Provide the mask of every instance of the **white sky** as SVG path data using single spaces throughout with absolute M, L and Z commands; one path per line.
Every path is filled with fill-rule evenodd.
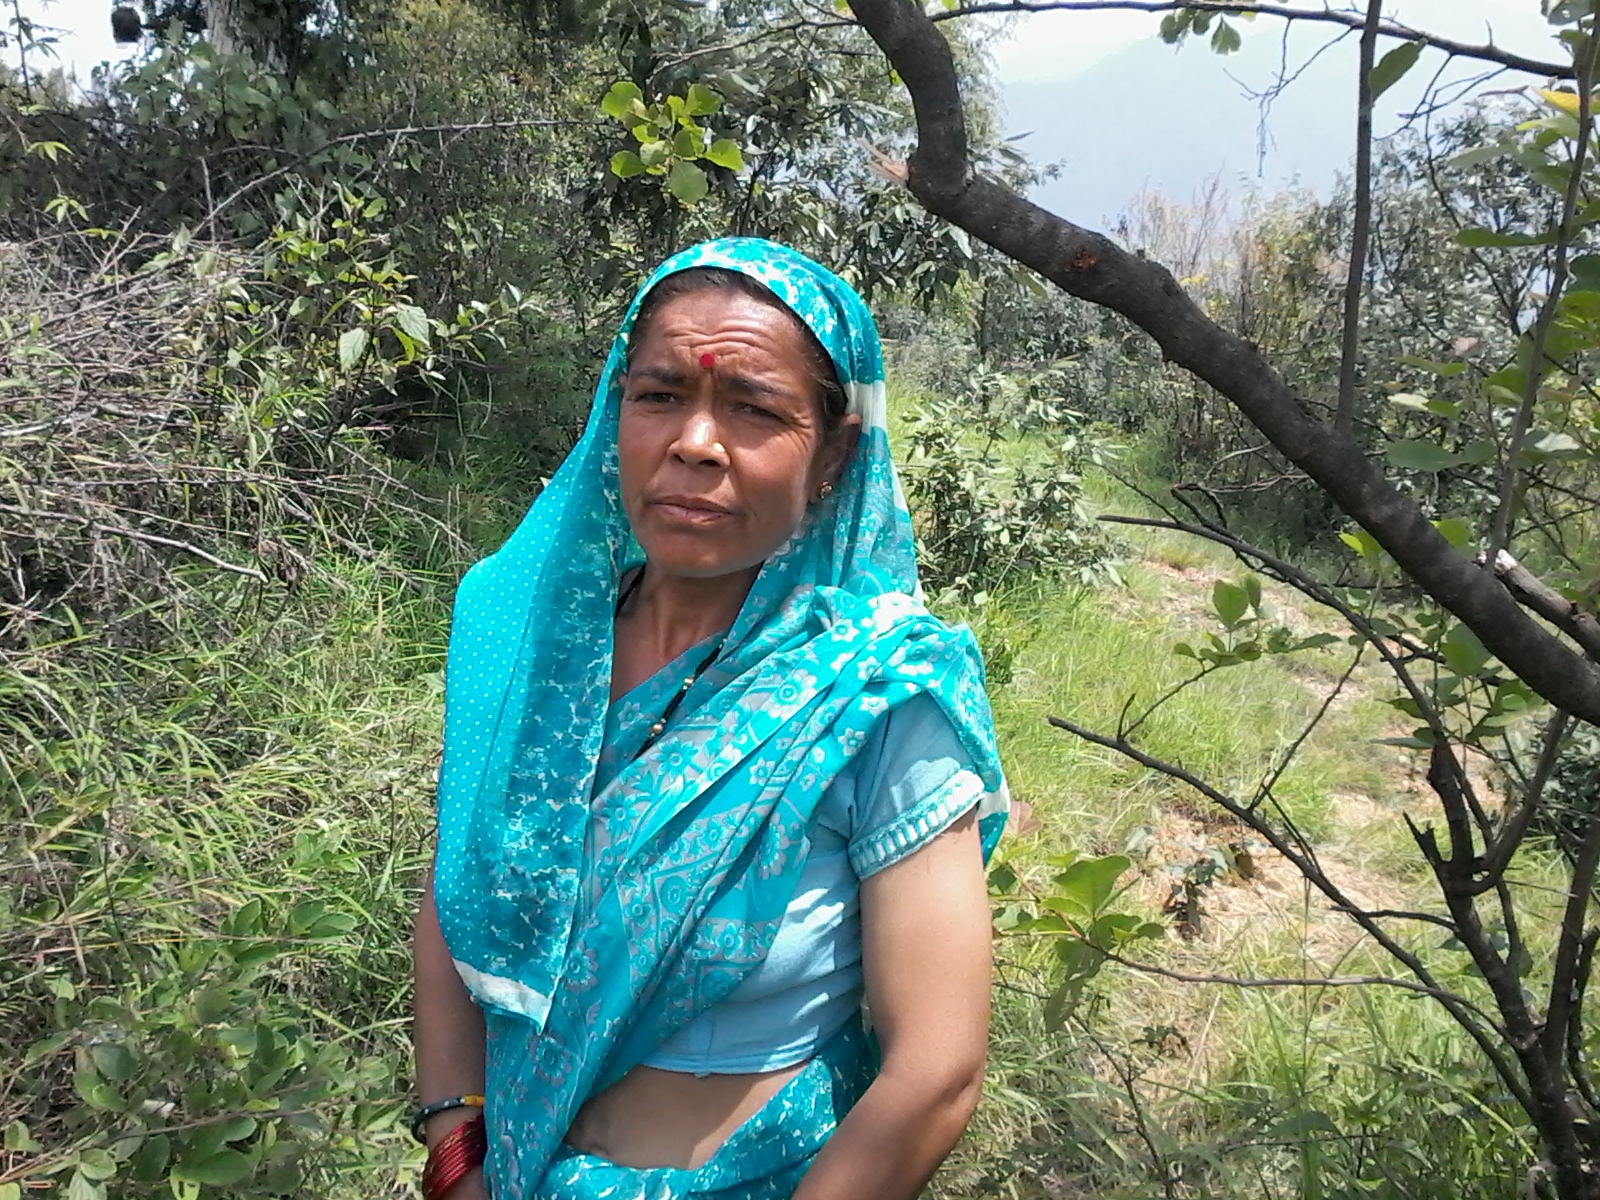
M 992 47 L 999 77 L 1004 84 L 1056 82 L 1070 79 L 1135 42 L 1158 37 L 1159 14 L 1121 11 L 1056 11 L 1013 18 L 1009 37 Z M 1508 50 L 1557 61 L 1565 57 L 1551 39 L 1551 29 L 1540 12 L 1539 0 L 1393 0 L 1385 6 L 1385 15 L 1400 23 L 1478 45 L 1491 40 Z M 1276 20 L 1259 16 L 1254 23 L 1240 24 L 1244 36 L 1277 36 L 1283 25 Z M 1328 8 L 1361 8 L 1365 6 L 1328 0 Z
M 1009 36 L 993 45 L 1000 83 L 1048 82 L 1069 79 L 1136 41 L 1155 38 L 1160 16 L 1141 12 L 1055 12 L 1009 18 Z M 1560 57 L 1559 48 L 1551 45 L 1549 27 L 1539 12 L 1539 0 L 1390 0 L 1385 13 L 1398 21 L 1464 40 L 1480 42 L 1492 39 L 1506 48 L 1541 57 Z M 113 0 L 21 0 L 22 12 L 38 22 L 60 28 L 59 59 L 85 82 L 91 68 L 103 60 L 128 57 L 136 47 L 118 46 L 111 38 L 109 15 Z M 1280 23 L 1262 17 L 1243 30 L 1246 36 L 1275 36 Z M 1327 0 L 1331 7 L 1354 7 L 1350 0 Z M 5 57 L 15 62 L 14 48 Z
M 30 68 L 64 66 L 83 83 L 87 84 L 92 67 L 103 61 L 129 57 L 138 47 L 117 45 L 111 36 L 110 11 L 115 5 L 114 0 L 21 0 L 21 13 L 40 25 L 54 27 L 59 42 L 55 48 L 59 61 L 44 55 L 30 56 Z M 17 60 L 15 47 L 8 47 L 4 52 L 5 60 L 13 65 Z M 137 0 L 132 0 L 132 7 L 139 7 Z

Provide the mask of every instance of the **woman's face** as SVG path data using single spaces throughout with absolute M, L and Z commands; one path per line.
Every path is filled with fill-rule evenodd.
M 831 438 L 825 431 L 819 391 L 796 321 L 784 312 L 739 292 L 697 291 L 666 302 L 655 313 L 643 337 L 631 344 L 621 403 L 618 443 L 621 495 L 626 516 L 653 569 L 707 579 L 758 567 L 793 533 L 822 484 L 835 479 L 859 431 L 859 417 L 849 416 Z

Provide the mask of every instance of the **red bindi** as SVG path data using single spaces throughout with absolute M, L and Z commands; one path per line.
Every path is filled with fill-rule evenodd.
M 699 357 L 699 362 L 703 369 L 709 370 L 713 368 L 715 364 L 715 355 L 710 352 L 704 352 Z

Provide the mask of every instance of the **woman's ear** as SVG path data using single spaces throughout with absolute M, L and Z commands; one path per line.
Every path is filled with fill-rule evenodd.
M 825 441 L 818 458 L 815 482 L 818 487 L 825 483 L 831 485 L 836 484 L 859 440 L 863 421 L 859 414 L 845 414 Z

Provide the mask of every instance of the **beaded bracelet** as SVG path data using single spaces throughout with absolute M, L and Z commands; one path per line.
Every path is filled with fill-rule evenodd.
M 473 1170 L 484 1163 L 487 1151 L 487 1137 L 484 1117 L 479 1115 L 449 1131 L 430 1151 L 423 1171 L 421 1183 L 423 1200 L 443 1200 L 449 1191 Z
M 422 1107 L 415 1111 L 409 1120 L 409 1129 L 414 1139 L 420 1143 L 426 1143 L 424 1126 L 433 1116 L 462 1107 L 472 1107 L 483 1108 L 486 1099 L 481 1095 L 468 1094 L 444 1099 Z

